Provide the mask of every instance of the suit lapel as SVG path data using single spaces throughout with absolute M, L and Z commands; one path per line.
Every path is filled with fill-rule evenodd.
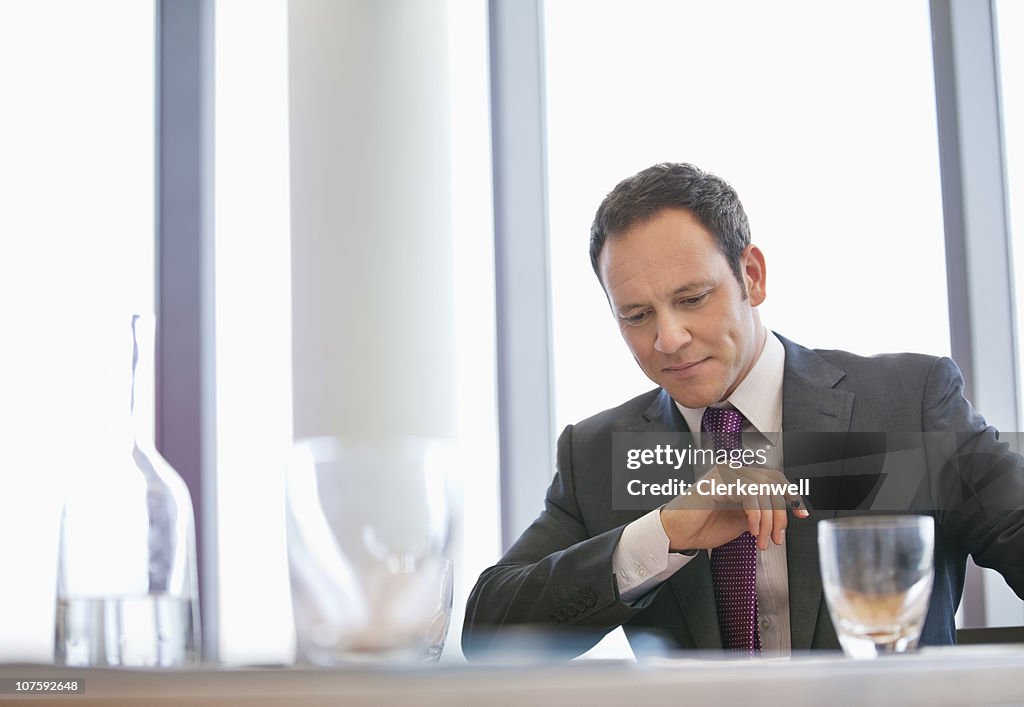
M 667 432 L 680 435 L 686 443 L 690 443 L 690 432 L 682 416 L 671 397 L 664 389 L 660 389 L 657 395 L 645 411 L 643 415 L 643 422 L 636 426 L 629 430 L 640 434 Z M 679 476 L 688 482 L 693 482 L 693 465 L 685 462 L 679 469 Z
M 780 336 L 786 351 L 786 358 L 783 390 L 784 472 L 792 480 L 808 475 L 801 470 L 815 469 L 810 484 L 823 475 L 838 478 L 842 467 L 842 452 L 850 428 L 854 394 L 833 388 L 846 374 L 818 354 L 795 344 Z M 786 539 L 792 650 L 797 651 L 811 648 L 819 614 L 824 610 L 817 544 L 817 521 L 836 516 L 838 483 L 826 487 L 826 495 L 815 496 L 812 488 L 811 516 L 807 519 L 791 519 L 786 532 Z M 808 449 L 791 449 L 791 440 L 807 442 Z M 822 461 L 815 459 L 815 453 L 821 451 Z M 826 449 L 815 449 L 820 442 Z M 815 504 L 824 510 L 815 510 Z M 832 487 L 837 492 L 833 498 Z
M 684 569 L 674 574 L 668 581 L 688 629 L 697 649 L 718 649 L 722 647 L 715 602 L 708 553 L 700 552 Z M 644 415 L 645 423 L 636 429 L 640 431 L 669 431 L 689 435 L 689 430 L 678 409 L 666 391 L 661 390 Z M 692 482 L 694 473 L 692 465 L 687 465 L 680 469 L 680 477 Z

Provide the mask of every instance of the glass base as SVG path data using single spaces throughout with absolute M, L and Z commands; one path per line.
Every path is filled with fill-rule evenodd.
M 109 666 L 142 667 L 185 667 L 199 664 L 199 652 L 195 642 L 193 604 L 190 599 L 158 594 L 136 596 L 59 598 L 56 609 L 55 662 L 59 665 L 82 667 Z
M 311 650 L 307 647 L 297 663 L 324 667 L 390 665 L 407 665 L 437 662 L 440 657 L 441 650 L 417 645 L 413 647 L 366 649 Z
M 839 630 L 838 637 L 841 645 L 846 656 L 855 659 L 872 659 L 880 656 L 906 653 L 916 651 L 919 637 L 919 631 L 912 633 L 902 632 L 877 632 L 862 634 L 855 634 Z

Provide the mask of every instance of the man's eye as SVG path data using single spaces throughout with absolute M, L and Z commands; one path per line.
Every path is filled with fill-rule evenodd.
M 631 315 L 621 317 L 628 325 L 635 326 L 641 324 L 650 316 L 648 310 Z
M 705 301 L 709 294 L 708 292 L 705 292 L 695 296 L 682 299 L 681 303 L 688 306 L 696 306 L 701 304 Z

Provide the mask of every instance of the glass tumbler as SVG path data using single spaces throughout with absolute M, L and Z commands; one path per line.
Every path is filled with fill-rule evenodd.
M 412 438 L 360 441 L 323 437 L 298 441 L 287 471 L 287 517 L 289 566 L 299 662 L 328 666 L 357 661 L 391 661 L 414 662 L 438 658 L 443 645 L 450 611 L 450 563 L 443 557 L 449 534 L 448 470 L 450 465 L 448 447 L 440 442 Z
M 929 516 L 866 516 L 821 521 L 818 526 L 819 554 L 824 593 L 839 640 L 847 656 L 855 658 L 872 658 L 879 655 L 908 652 L 916 648 L 929 603 L 933 579 L 934 521 Z

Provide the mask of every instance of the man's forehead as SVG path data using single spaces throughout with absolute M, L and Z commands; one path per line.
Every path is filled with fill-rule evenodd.
M 608 240 L 600 256 L 599 263 L 603 282 L 608 286 L 622 284 L 640 276 L 662 280 L 666 278 L 678 280 L 672 287 L 682 286 L 688 280 L 706 278 L 708 273 L 724 263 L 724 258 L 713 243 L 703 241 L 698 237 L 677 235 L 669 231 L 654 234 L 639 232 Z
M 611 267 L 605 271 L 607 295 L 612 304 L 619 308 L 642 304 L 653 299 L 664 299 L 698 293 L 716 285 L 719 278 L 707 269 L 680 257 L 679 262 L 653 261 L 645 268 Z
M 617 249 L 613 247 L 608 249 L 602 255 L 602 271 L 609 284 L 627 282 L 640 276 L 662 280 L 666 278 L 675 279 L 690 279 L 701 276 L 707 269 L 701 254 L 689 249 L 658 249 L 641 247 L 626 249 Z

